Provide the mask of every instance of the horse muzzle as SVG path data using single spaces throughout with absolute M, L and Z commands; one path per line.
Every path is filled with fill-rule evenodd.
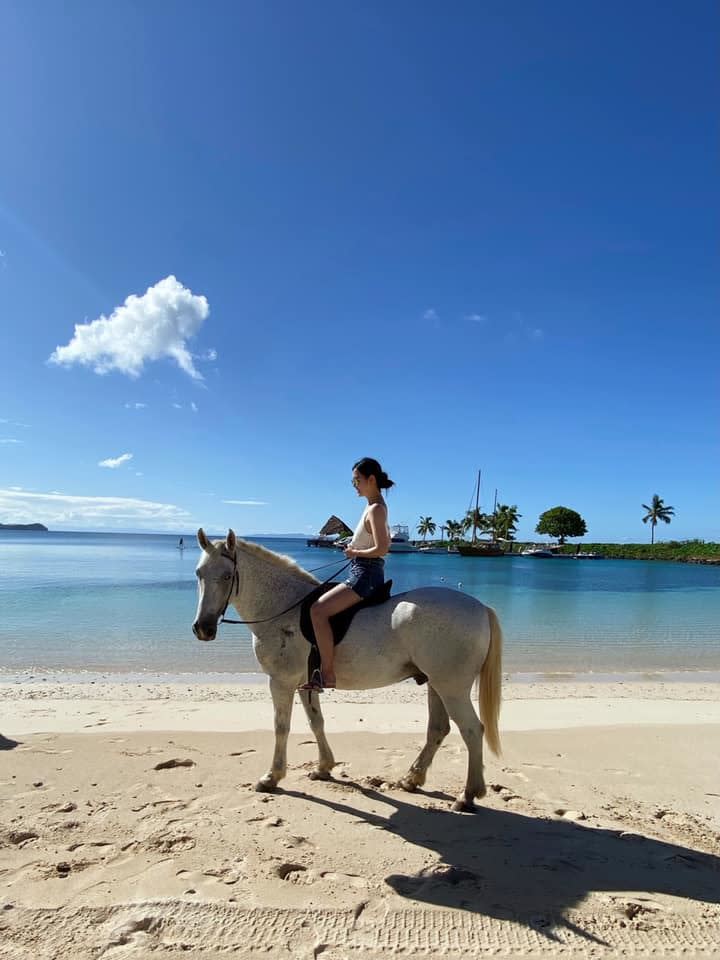
M 206 642 L 211 641 L 216 637 L 217 631 L 217 623 L 206 621 L 205 622 L 195 621 L 192 626 L 192 630 L 197 639 Z

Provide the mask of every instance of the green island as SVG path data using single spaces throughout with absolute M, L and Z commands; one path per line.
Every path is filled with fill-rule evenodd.
M 697 540 L 660 542 L 653 545 L 636 543 L 605 543 L 585 542 L 553 546 L 553 552 L 558 555 L 572 555 L 579 551 L 591 553 L 606 559 L 626 559 L 682 562 L 720 565 L 720 543 L 709 542 Z M 505 554 L 510 555 L 518 555 L 525 549 L 536 544 L 532 541 L 513 541 L 506 545 Z M 412 540 L 414 546 L 447 547 L 457 541 L 436 540 Z
M 591 552 L 608 559 L 626 559 L 713 563 L 720 564 L 720 544 L 698 540 L 674 541 L 658 542 L 653 545 L 637 543 L 594 543 L 583 541 L 581 545 L 565 544 L 556 548 L 554 553 L 572 555 L 578 551 Z M 513 554 L 529 544 L 513 544 Z
M 22 524 L 18 523 L 10 524 L 0 523 L 0 529 L 17 531 L 18 530 L 25 530 L 49 532 L 47 527 L 40 523 L 36 523 Z

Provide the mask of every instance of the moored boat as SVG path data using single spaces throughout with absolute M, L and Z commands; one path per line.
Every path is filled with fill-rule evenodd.
M 409 526 L 401 524 L 397 524 L 390 527 L 391 540 L 389 550 L 390 553 L 411 553 L 418 552 L 416 547 L 409 541 Z
M 465 557 L 496 557 L 505 555 L 505 548 L 496 540 L 483 540 L 477 537 L 477 528 L 473 522 L 471 543 L 456 541 L 454 545 L 456 552 Z M 479 469 L 475 490 L 475 504 L 474 517 L 479 517 L 481 473 Z M 497 501 L 497 490 L 496 492 L 496 503 Z
M 503 556 L 505 551 L 501 544 L 496 541 L 485 541 L 478 539 L 473 543 L 456 543 L 457 551 L 461 556 L 480 557 L 490 557 Z
M 521 551 L 520 555 L 540 559 L 549 559 L 554 557 L 555 555 L 553 551 L 547 548 L 536 545 L 531 546 L 533 547 L 528 546 Z

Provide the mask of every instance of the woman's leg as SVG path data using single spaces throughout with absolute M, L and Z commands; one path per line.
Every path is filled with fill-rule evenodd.
M 323 686 L 335 687 L 336 683 L 334 668 L 334 645 L 331 627 L 329 623 L 330 617 L 347 609 L 360 602 L 362 598 L 346 584 L 339 584 L 319 598 L 310 608 L 310 613 L 321 659 Z

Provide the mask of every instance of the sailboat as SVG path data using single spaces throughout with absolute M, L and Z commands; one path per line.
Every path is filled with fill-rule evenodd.
M 458 542 L 456 545 L 457 551 L 461 556 L 478 557 L 492 557 L 503 556 L 505 552 L 502 546 L 496 540 L 482 540 L 477 537 L 476 527 L 474 525 L 471 543 Z M 479 499 L 481 479 L 481 472 L 479 469 L 475 493 L 475 512 L 479 513 Z

